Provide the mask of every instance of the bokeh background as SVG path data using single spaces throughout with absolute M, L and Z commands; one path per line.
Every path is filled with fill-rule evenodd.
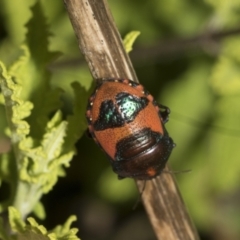
M 117 26 L 122 37 L 134 29 L 141 32 L 130 55 L 140 82 L 154 95 L 158 102 L 171 108 L 170 120 L 167 124 L 167 129 L 177 145 L 168 163 L 173 171 L 184 171 L 191 168 L 191 172 L 176 174 L 177 181 L 184 200 L 191 216 L 203 240 L 240 239 L 240 79 L 240 2 L 236 0 L 229 1 L 221 0 L 151 0 L 147 1 L 109 0 L 108 2 Z M 78 220 L 74 225 L 79 228 L 80 239 L 93 240 L 149 240 L 156 239 L 147 217 L 140 203 L 136 210 L 131 210 L 139 195 L 134 182 L 131 178 L 119 181 L 113 172 L 103 152 L 85 135 L 77 143 L 78 155 L 72 160 L 70 168 L 66 169 L 67 176 L 60 179 L 52 191 L 42 199 L 46 209 L 47 217 L 42 223 L 49 229 L 64 222 L 71 213 L 77 215 Z M 90 93 L 92 82 L 87 66 L 80 54 L 75 37 L 62 1 L 50 1 L 44 0 L 43 6 L 52 34 L 50 41 L 50 50 L 61 51 L 63 55 L 49 68 L 53 74 L 52 85 L 63 89 L 64 113 L 71 113 L 72 91 L 70 87 L 71 82 L 78 81 Z M 26 31 L 24 25 L 30 17 L 29 6 L 33 6 L 34 0 L 19 1 L 0 0 L 0 58 L 9 61 L 8 57 L 17 49 L 24 39 Z M 7 151 L 9 147 L 8 139 L 3 135 L 6 124 L 4 108 L 0 105 L 0 152 Z M 40 38 L 36 44 L 41 44 Z

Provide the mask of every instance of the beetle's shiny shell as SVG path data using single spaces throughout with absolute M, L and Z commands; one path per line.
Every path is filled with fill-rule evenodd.
M 90 98 L 86 115 L 89 126 L 89 131 L 96 143 L 98 143 L 110 158 L 113 166 L 113 170 L 118 174 L 120 178 L 127 177 L 131 177 L 139 179 L 150 179 L 156 176 L 162 171 L 174 145 L 173 141 L 168 135 L 162 121 L 159 108 L 153 99 L 152 95 L 148 94 L 141 85 L 129 80 L 124 79 L 118 80 L 110 79 L 112 80 L 102 81 Z

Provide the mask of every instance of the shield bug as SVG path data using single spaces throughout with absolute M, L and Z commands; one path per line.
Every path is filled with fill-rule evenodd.
M 88 129 L 89 133 L 94 140 L 105 152 L 109 158 L 112 165 L 113 171 L 117 173 L 120 178 L 130 177 L 136 179 L 146 180 L 154 178 L 162 172 L 175 144 L 169 136 L 164 124 L 168 121 L 168 116 L 170 112 L 169 108 L 162 105 L 157 104 L 152 95 L 147 92 L 142 85 L 127 79 L 112 79 L 102 80 L 100 79 L 94 92 L 90 97 L 87 109 L 86 116 L 88 123 Z

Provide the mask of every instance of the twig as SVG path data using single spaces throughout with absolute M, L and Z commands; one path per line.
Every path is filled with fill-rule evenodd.
M 64 0 L 71 21 L 79 43 L 79 47 L 86 60 L 94 79 L 101 78 L 117 77 L 130 79 L 137 81 L 135 73 L 128 56 L 123 47 L 120 36 L 117 30 L 110 12 L 107 6 L 106 0 Z M 165 173 L 152 180 L 147 181 L 146 187 L 142 196 L 144 204 L 157 237 L 162 240 L 187 240 L 189 239 L 194 240 L 199 239 L 196 231 L 186 211 L 179 192 L 174 180 L 171 174 Z M 143 181 L 136 181 L 140 191 L 142 190 Z
M 233 36 L 240 35 L 240 28 L 234 28 L 236 29 L 223 30 L 204 32 L 201 34 L 191 37 L 187 38 L 169 39 L 163 39 L 155 44 L 148 47 L 136 47 L 130 54 L 132 61 L 136 64 L 143 62 L 146 64 L 150 61 L 166 62 L 172 60 L 179 59 L 183 58 L 186 54 L 192 53 L 198 51 L 200 54 L 202 49 L 203 49 L 212 54 L 218 54 L 218 50 L 219 42 L 225 38 Z M 84 64 L 84 60 L 79 57 L 71 59 L 57 62 L 52 64 L 50 68 L 75 67 L 79 67 L 79 65 Z
M 64 0 L 79 44 L 79 47 L 87 62 L 91 73 L 94 79 L 101 78 L 109 78 L 109 76 L 120 77 L 128 77 L 132 79 L 136 79 L 136 76 L 129 59 L 125 52 L 122 48 L 122 44 L 120 36 L 115 27 L 112 16 L 102 0 L 98 1 L 94 0 L 90 1 L 76 0 Z
M 219 42 L 225 38 L 233 36 L 240 35 L 240 27 L 234 29 L 224 30 L 206 31 L 201 34 L 193 36 L 188 38 L 170 39 L 164 39 L 148 47 L 135 49 L 131 54 L 131 59 L 137 63 L 142 62 L 146 62 L 150 60 L 153 61 L 167 61 L 182 58 L 187 53 L 192 53 L 197 51 L 200 52 L 199 50 L 203 50 L 211 55 L 217 55 L 220 49 Z

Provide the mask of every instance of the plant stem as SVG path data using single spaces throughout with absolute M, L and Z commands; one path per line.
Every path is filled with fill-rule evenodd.
M 85 58 L 94 79 L 114 77 L 119 78 L 127 78 L 138 82 L 136 75 L 128 56 L 124 50 L 120 36 L 117 30 L 107 4 L 106 0 L 64 0 L 73 28 L 77 37 L 80 49 Z M 199 239 L 197 232 L 189 217 L 174 179 L 171 174 L 162 174 L 156 178 L 147 182 L 142 198 L 157 238 L 163 240 L 177 240 Z M 136 181 L 141 193 L 143 181 Z

